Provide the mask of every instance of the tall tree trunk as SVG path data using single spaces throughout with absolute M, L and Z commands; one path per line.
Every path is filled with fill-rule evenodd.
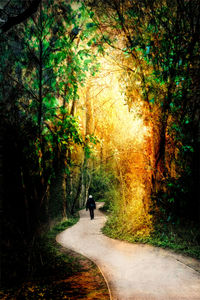
M 87 158 L 85 153 L 85 149 L 84 151 L 84 159 L 81 170 L 81 191 L 79 201 L 79 208 L 83 207 L 87 200 L 86 195 L 86 183 L 87 179 L 86 175 L 87 176 L 86 172 L 87 166 Z
M 165 178 L 167 174 L 166 161 L 166 132 L 168 120 L 169 110 L 172 96 L 172 92 L 174 81 L 173 75 L 172 77 L 171 75 L 170 80 L 168 87 L 168 90 L 164 100 L 165 100 L 162 108 L 160 114 L 159 123 L 154 127 L 157 127 L 155 131 L 153 129 L 153 134 L 155 134 L 154 143 L 154 150 L 155 160 L 153 180 L 152 185 L 155 185 L 153 188 L 153 191 L 157 191 L 157 186 L 155 186 L 160 184 L 158 183 L 161 182 L 162 178 Z M 160 185 L 158 188 L 160 189 Z
M 41 2 L 39 7 L 40 11 L 40 16 L 39 14 L 40 22 L 40 27 L 41 33 L 40 31 L 39 46 L 39 99 L 38 116 L 38 123 L 39 139 L 41 135 L 41 129 L 42 111 L 43 92 L 42 90 L 43 86 L 42 88 L 43 70 L 43 46 L 42 37 L 41 37 L 43 29 L 42 20 L 42 5 Z
M 29 237 L 31 233 L 30 218 L 30 214 L 29 203 L 27 197 L 27 193 L 25 184 L 24 179 L 24 175 L 22 170 L 22 166 L 21 168 L 21 177 L 22 185 L 24 196 L 24 202 L 25 212 L 26 224 L 27 234 Z
M 78 182 L 78 186 L 76 191 L 76 195 L 73 200 L 72 202 L 71 209 L 71 214 L 73 215 L 75 210 L 76 204 L 77 206 L 78 200 L 79 198 L 81 193 L 82 179 L 82 172 L 80 172 L 79 180 Z
M 62 214 L 63 218 L 66 218 L 67 213 L 66 212 L 67 209 L 66 204 L 67 198 L 66 181 L 67 178 L 65 170 L 66 158 L 63 152 L 61 155 L 61 166 L 60 171 L 61 177 L 61 181 L 62 187 L 61 185 L 62 193 L 62 199 L 63 205 Z
M 84 206 L 87 200 L 88 196 L 89 189 L 91 181 L 91 176 L 89 173 L 89 166 L 88 155 L 86 149 L 84 149 L 84 151 L 83 155 L 84 155 L 82 167 L 82 177 L 81 192 L 80 199 L 79 203 L 80 207 Z M 85 135 L 86 137 L 93 133 L 93 118 L 92 103 L 92 99 L 93 101 L 90 91 L 90 83 L 89 83 L 86 91 L 85 104 L 86 110 L 86 114 L 85 125 L 86 123 Z M 88 143 L 87 138 L 86 139 L 86 143 Z

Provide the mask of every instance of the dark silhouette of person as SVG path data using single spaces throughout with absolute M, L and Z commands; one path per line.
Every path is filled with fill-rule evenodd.
M 94 209 L 96 209 L 96 204 L 92 196 L 93 195 L 89 195 L 89 197 L 86 204 L 86 212 L 89 208 L 90 216 L 91 220 L 94 219 Z

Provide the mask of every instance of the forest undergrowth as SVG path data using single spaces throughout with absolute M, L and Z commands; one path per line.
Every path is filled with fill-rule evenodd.
M 200 234 L 198 226 L 193 224 L 190 222 L 184 223 L 179 220 L 175 222 L 166 222 L 162 219 L 158 221 L 154 222 L 154 228 L 152 232 L 149 236 L 139 236 L 133 233 L 132 234 L 126 231 L 121 231 L 121 228 L 117 225 L 115 213 L 110 207 L 109 209 L 109 204 L 106 202 L 104 210 L 108 215 L 108 219 L 105 225 L 102 230 L 104 234 L 111 238 L 127 241 L 133 243 L 141 243 L 148 244 L 166 249 L 174 250 L 174 252 L 190 256 L 194 258 L 200 259 Z
M 95 264 L 85 257 L 63 247 L 57 243 L 55 239 L 57 234 L 58 234 L 67 228 L 75 224 L 79 219 L 78 217 L 74 217 L 61 222 L 54 227 L 38 241 L 38 254 L 41 258 L 42 264 L 35 266 L 36 271 L 30 280 L 21 279 L 16 285 L 9 285 L 0 291 L 0 299 L 81 299 L 109 299 L 109 296 L 106 284 L 99 270 Z
M 117 178 L 111 170 L 103 170 L 97 171 L 92 181 L 91 187 L 91 191 L 95 199 L 104 202 L 104 205 L 101 209 L 108 217 L 106 224 L 102 229 L 103 234 L 111 238 L 127 241 L 133 243 L 138 243 L 149 244 L 158 247 L 171 250 L 174 252 L 189 256 L 200 260 L 200 233 L 198 224 L 191 220 L 179 217 L 174 214 L 169 217 L 169 211 L 161 207 L 157 207 L 157 211 L 155 213 L 155 207 L 152 206 L 150 215 L 152 216 L 152 224 L 150 234 L 145 234 L 146 228 L 143 219 L 141 221 L 142 215 L 137 214 L 137 209 L 135 210 L 136 214 L 132 214 L 132 221 L 130 221 L 130 214 L 128 219 L 126 219 L 128 213 L 125 209 L 122 214 L 123 207 L 121 206 L 123 194 L 122 196 L 121 187 Z M 126 210 L 130 209 L 127 204 Z M 133 199 L 133 203 L 135 203 L 135 199 Z M 151 201 L 155 203 L 155 199 Z M 139 231 L 135 229 L 139 227 Z

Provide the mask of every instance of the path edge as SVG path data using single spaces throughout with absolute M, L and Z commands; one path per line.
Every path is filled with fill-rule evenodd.
M 94 261 L 86 256 L 87 258 L 95 264 L 101 273 L 104 279 L 108 289 L 110 300 L 114 300 L 114 299 L 112 295 L 111 289 L 107 279 L 104 274 L 103 271 L 102 271 L 100 266 Z
M 79 255 L 80 255 L 86 258 L 96 265 L 96 266 L 99 270 L 102 275 L 107 287 L 109 295 L 110 300 L 114 300 L 113 296 L 112 295 L 111 289 L 107 279 L 104 274 L 103 271 L 102 271 L 100 266 L 93 260 L 85 255 L 82 255 L 84 254 L 78 252 L 71 248 L 69 248 L 65 246 L 64 246 L 58 241 L 58 237 L 61 233 L 62 234 L 62 232 L 56 235 L 55 239 L 57 243 L 63 247 L 76 253 Z

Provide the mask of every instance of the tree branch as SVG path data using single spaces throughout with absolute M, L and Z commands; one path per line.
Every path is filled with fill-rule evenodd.
M 5 33 L 6 32 L 13 27 L 18 24 L 23 22 L 24 21 L 29 17 L 36 12 L 41 1 L 42 0 L 32 0 L 32 1 L 29 6 L 29 7 L 24 10 L 26 11 L 24 11 L 18 15 L 14 17 L 8 17 L 8 20 L 1 26 L 0 31 L 1 33 Z

